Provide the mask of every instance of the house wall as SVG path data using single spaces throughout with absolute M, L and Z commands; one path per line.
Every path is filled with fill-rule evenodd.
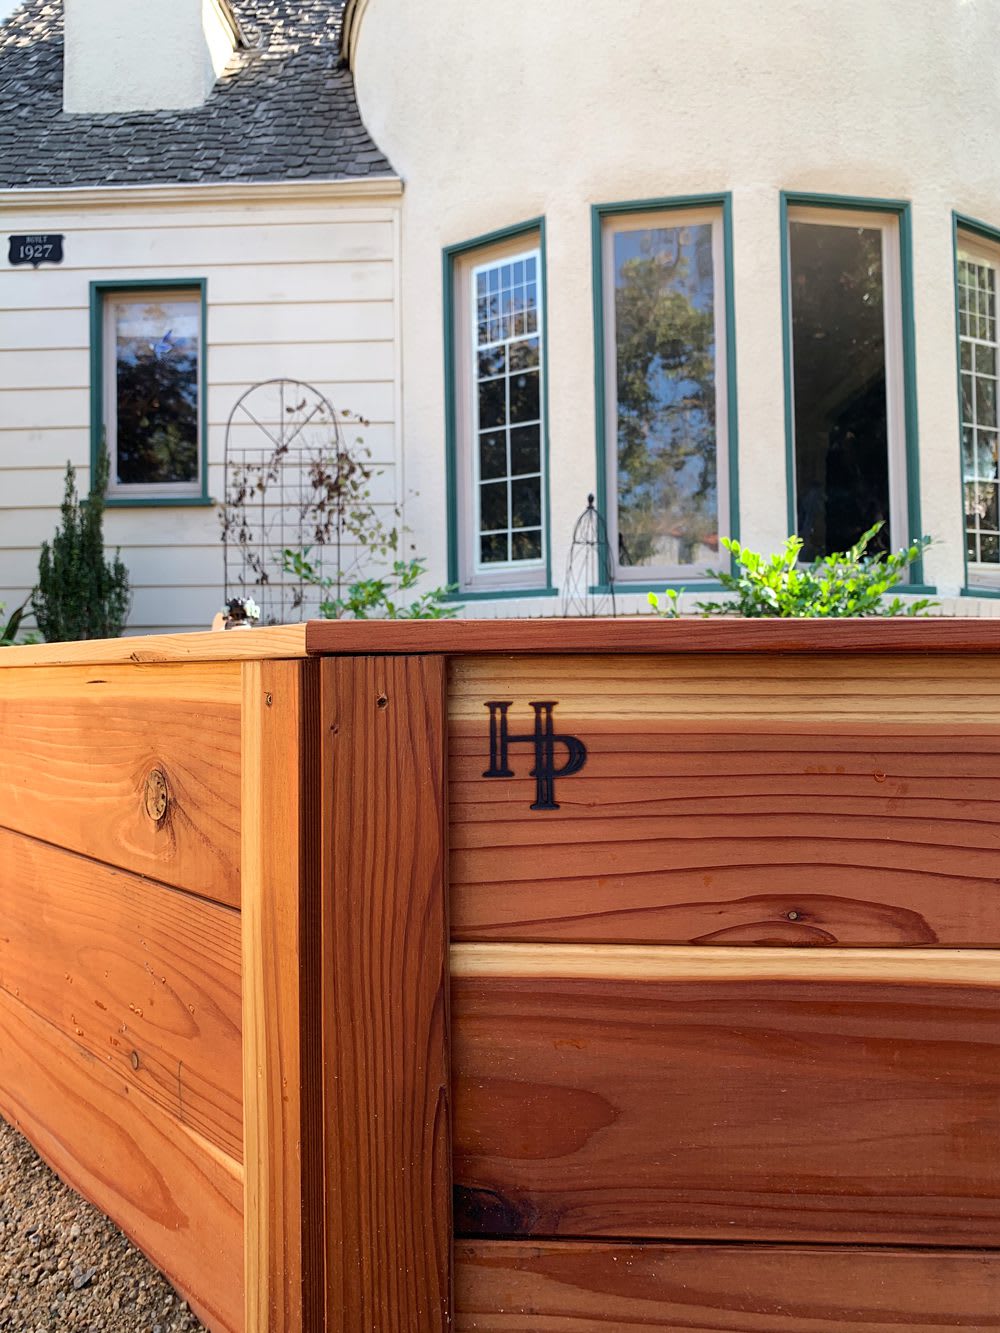
M 12 610 L 36 582 L 39 543 L 52 536 L 58 520 L 67 460 L 77 468 L 81 493 L 88 487 L 90 456 L 90 376 L 89 285 L 92 281 L 203 278 L 207 285 L 208 489 L 213 498 L 224 495 L 223 449 L 227 417 L 240 394 L 258 381 L 283 375 L 313 383 L 339 408 L 361 415 L 371 423 L 362 433 L 379 471 L 374 497 L 390 511 L 402 489 L 399 447 L 398 286 L 398 181 L 369 184 L 44 192 L 0 201 L 4 233 L 63 232 L 65 261 L 57 266 L 5 268 L 0 272 L 0 600 Z M 223 556 L 218 508 L 134 506 L 107 510 L 104 531 L 109 546 L 120 545 L 135 590 L 128 632 L 207 627 L 223 600 Z
M 709 0 L 694 7 L 629 0 L 549 0 L 543 5 L 473 6 L 462 0 L 415 6 L 404 0 L 370 0 L 356 9 L 353 65 L 365 124 L 407 183 L 403 212 L 403 323 L 408 481 L 427 503 L 413 524 L 436 569 L 445 563 L 445 496 L 441 249 L 542 214 L 547 226 L 553 582 L 560 583 L 572 526 L 596 480 L 591 204 L 732 191 L 733 206 L 741 536 L 752 546 L 774 549 L 787 534 L 780 228 L 781 190 L 906 200 L 912 207 L 921 527 L 935 539 L 924 569 L 950 611 L 989 614 L 1000 603 L 955 597 L 965 583 L 956 374 L 952 209 L 1000 226 L 1000 177 L 993 168 L 1000 96 L 995 74 L 995 34 L 1000 5 L 962 0 L 914 6 L 909 0 L 848 0 L 832 7 L 809 0 Z M 538 614 L 545 604 L 535 600 L 522 608 Z

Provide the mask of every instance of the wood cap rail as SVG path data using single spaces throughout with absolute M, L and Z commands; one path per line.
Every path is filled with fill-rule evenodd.
M 1000 620 L 927 618 L 791 619 L 717 619 L 691 618 L 665 619 L 650 617 L 419 621 L 309 621 L 306 627 L 306 651 L 311 654 L 439 654 L 588 653 L 594 654 L 665 653 L 991 653 L 1000 651 Z

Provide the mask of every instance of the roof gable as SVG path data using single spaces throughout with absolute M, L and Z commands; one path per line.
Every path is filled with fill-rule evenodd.
M 357 178 L 393 174 L 391 165 L 370 138 L 360 118 L 350 72 L 340 67 L 338 57 L 343 5 L 341 0 L 233 0 L 232 8 L 249 46 L 238 50 L 203 105 L 190 110 L 102 115 L 67 115 L 62 108 L 63 25 L 61 0 L 26 0 L 0 28 L 0 189 L 135 184 Z

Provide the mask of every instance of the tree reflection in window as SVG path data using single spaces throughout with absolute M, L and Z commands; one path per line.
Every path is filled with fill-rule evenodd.
M 199 471 L 199 418 L 200 302 L 197 297 L 156 300 L 115 298 L 113 302 L 115 421 L 115 439 L 108 442 L 114 461 L 114 480 L 121 485 L 197 483 Z
M 617 412 L 617 525 L 620 564 L 636 566 L 703 566 L 718 552 L 718 495 L 715 366 L 715 283 L 711 222 L 650 229 L 616 230 L 613 235 Z

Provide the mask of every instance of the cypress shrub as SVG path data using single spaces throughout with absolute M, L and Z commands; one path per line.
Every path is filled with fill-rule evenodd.
M 68 462 L 61 522 L 50 544 L 44 541 L 41 547 L 38 584 L 32 595 L 32 608 L 41 634 L 50 642 L 117 637 L 122 633 L 130 607 L 130 590 L 127 570 L 117 550 L 112 561 L 105 557 L 103 537 L 104 497 L 110 468 L 106 450 L 102 448 L 89 497 L 81 502 L 78 498 L 74 468 Z

